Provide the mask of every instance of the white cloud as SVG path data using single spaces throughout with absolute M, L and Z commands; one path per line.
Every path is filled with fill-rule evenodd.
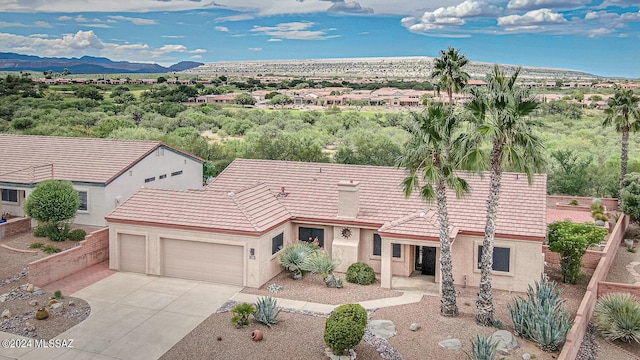
M 57 20 L 62 21 L 67 21 L 72 20 L 72 17 L 68 16 L 60 16 L 56 18 Z
M 153 25 L 158 23 L 155 20 L 151 19 L 138 18 L 134 17 L 128 17 L 117 15 L 119 16 L 109 16 L 110 19 L 124 21 L 128 21 L 136 25 Z
M 190 57 L 192 59 L 200 59 L 203 57 L 200 55 L 195 55 Z
M 571 9 L 578 8 L 590 4 L 593 0 L 510 0 L 507 6 L 508 9 L 517 10 L 533 10 L 542 8 L 557 9 Z
M 30 35 L 29 36 L 29 37 L 34 38 L 47 38 L 50 36 L 47 34 L 32 34 Z
M 111 28 L 113 27 L 106 24 L 96 23 L 98 24 L 83 24 L 81 25 L 87 27 L 100 28 Z
M 248 50 L 258 52 L 263 50 L 262 48 L 258 47 L 250 47 L 252 48 L 248 48 Z
M 329 12 L 347 13 L 360 14 L 369 14 L 374 13 L 374 9 L 367 7 L 363 7 L 360 3 L 356 1 L 334 0 L 322 0 L 334 3 L 326 10 Z
M 204 49 L 196 49 L 188 52 L 193 53 L 205 53 L 208 51 Z
M 77 16 L 76 16 L 74 20 L 77 22 L 85 23 L 83 22 L 89 22 L 88 18 L 87 20 L 83 15 L 79 15 Z
M 588 37 L 593 38 L 600 37 L 612 34 L 615 30 L 608 28 L 596 28 L 598 29 L 593 29 L 588 31 Z
M 282 39 L 309 40 L 322 40 L 336 37 L 340 35 L 327 35 L 326 31 L 322 30 L 309 30 L 315 25 L 313 22 L 303 21 L 298 22 L 280 23 L 273 27 L 261 26 L 256 25 L 249 31 Z
M 17 27 L 27 27 L 28 25 L 20 23 L 12 22 L 8 22 L 0 21 L 0 28 Z
M 281 42 L 284 40 L 277 38 L 271 38 L 266 41 L 270 42 Z
M 454 6 L 440 7 L 433 11 L 425 11 L 422 15 L 418 22 L 415 17 L 407 17 L 401 20 L 401 24 L 413 31 L 426 31 L 454 26 L 461 26 L 465 24 L 467 18 L 480 17 L 493 17 L 497 16 L 501 13 L 501 9 L 484 1 L 470 0 L 467 0 Z
M 165 45 L 158 49 L 159 52 L 163 52 L 167 53 L 172 52 L 183 52 L 187 51 L 187 50 L 186 46 L 177 44 L 173 45 Z
M 250 20 L 254 19 L 254 16 L 247 14 L 241 14 L 239 15 L 229 16 L 223 17 L 219 17 L 213 20 L 217 23 L 222 22 L 226 22 L 241 21 Z
M 229 32 L 229 29 L 227 27 L 223 26 L 217 26 L 216 25 L 215 30 L 222 32 Z
M 160 37 L 165 38 L 171 38 L 173 39 L 184 38 L 184 36 L 176 35 L 163 35 Z
M 537 28 L 544 25 L 566 23 L 567 21 L 562 14 L 554 12 L 548 9 L 539 9 L 537 10 L 530 11 L 522 15 L 511 15 L 498 18 L 498 25 L 513 30 L 517 29 L 520 30 L 529 30 Z

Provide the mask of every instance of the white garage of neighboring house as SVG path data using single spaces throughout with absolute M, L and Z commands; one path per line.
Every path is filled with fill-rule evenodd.
M 393 277 L 416 274 L 431 282 L 440 283 L 440 257 L 439 230 L 435 203 L 428 205 L 417 193 L 406 199 L 401 186 L 404 170 L 389 167 L 236 159 L 202 191 L 142 189 L 106 217 L 110 230 L 110 269 L 254 287 L 260 287 L 283 270 L 277 258 L 282 247 L 299 240 L 317 239 L 326 252 L 343 261 L 337 271 L 344 272 L 350 264 L 359 261 L 369 263 L 379 275 L 382 287 L 391 288 Z M 502 180 L 501 202 L 498 211 L 494 253 L 493 286 L 497 289 L 523 291 L 542 275 L 544 263 L 542 245 L 546 235 L 546 175 L 536 175 L 531 187 L 523 174 L 505 173 Z M 449 193 L 454 282 L 477 287 L 479 282 L 478 255 L 484 232 L 489 177 L 463 173 L 472 190 L 462 200 Z

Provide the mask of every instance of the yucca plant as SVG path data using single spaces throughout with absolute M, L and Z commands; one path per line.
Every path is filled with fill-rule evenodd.
M 612 293 L 603 296 L 597 303 L 595 309 L 595 322 L 602 335 L 609 340 L 620 340 L 631 343 L 633 340 L 640 344 L 640 300 L 631 294 L 627 293 Z
M 256 312 L 256 308 L 252 305 L 247 303 L 243 303 L 235 306 L 232 311 L 232 317 L 231 322 L 239 326 L 245 327 L 249 325 L 249 316 Z
M 313 245 L 303 242 L 297 242 L 288 245 L 282 250 L 278 258 L 279 261 L 282 266 L 291 272 L 294 279 L 298 279 L 302 278 L 303 265 L 305 262 L 308 256 L 318 251 Z
M 477 335 L 475 340 L 471 340 L 473 353 L 475 360 L 494 360 L 497 355 L 497 350 L 498 342 L 491 342 L 490 339 L 484 336 Z
M 565 300 L 559 297 L 561 292 L 555 288 L 555 283 L 544 280 L 535 284 L 535 289 L 529 285 L 527 292 L 527 298 L 518 297 L 508 306 L 514 326 L 514 330 L 519 336 L 533 340 L 545 351 L 555 351 L 561 348 L 572 325 L 571 316 L 565 309 L 564 304 Z
M 277 317 L 280 312 L 283 309 L 277 305 L 277 300 L 271 297 L 267 296 L 258 299 L 255 305 L 256 311 L 252 314 L 255 320 L 268 326 L 269 327 L 274 324 L 279 323 Z
M 320 274 L 328 287 L 336 282 L 333 272 L 342 262 L 338 259 L 333 259 L 330 255 L 323 251 L 319 251 L 307 256 L 305 261 L 302 265 L 302 270 Z

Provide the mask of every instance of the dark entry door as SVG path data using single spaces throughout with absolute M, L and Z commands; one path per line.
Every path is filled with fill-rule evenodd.
M 415 269 L 420 272 L 424 275 L 435 275 L 436 261 L 436 247 L 416 246 L 416 256 Z

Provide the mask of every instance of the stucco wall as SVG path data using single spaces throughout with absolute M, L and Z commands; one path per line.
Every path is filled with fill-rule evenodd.
M 509 247 L 511 259 L 509 273 L 493 272 L 492 279 L 492 286 L 497 289 L 525 292 L 528 286 L 541 278 L 544 268 L 541 242 L 521 240 L 513 240 L 497 238 L 494 241 L 494 246 Z M 456 284 L 465 284 L 465 274 L 467 286 L 479 287 L 480 271 L 477 267 L 477 246 L 482 244 L 482 237 L 465 235 L 459 235 L 455 240 L 452 246 L 454 279 Z
M 2 201 L 0 204 L 0 213 L 5 212 L 9 212 L 15 216 L 24 216 L 24 212 L 23 208 L 26 200 L 26 195 L 30 189 L 21 187 L 13 186 L 6 186 L 2 185 L 0 188 L 5 189 L 10 189 L 18 191 L 18 195 L 17 202 L 10 202 Z
M 578 197 L 566 196 L 549 195 L 547 198 L 547 207 L 553 208 L 557 204 L 568 205 L 573 199 L 577 200 L 579 205 L 589 207 L 589 209 L 591 205 L 592 197 Z M 613 211 L 617 210 L 617 199 L 613 198 L 602 198 L 603 205 L 607 208 L 608 211 Z
M 582 257 L 583 267 L 591 269 L 595 269 L 604 253 L 598 250 L 588 250 Z M 553 264 L 560 264 L 560 254 L 555 252 L 550 251 L 548 245 L 543 245 L 543 252 L 545 256 L 545 262 Z
M 28 281 L 39 286 L 43 286 L 50 283 L 64 278 L 90 266 L 100 263 L 107 260 L 109 255 L 109 230 L 105 228 L 94 232 L 86 236 L 85 240 L 79 242 L 78 246 L 64 251 L 35 261 L 29 264 L 29 268 Z
M 106 222 L 103 217 L 114 208 L 111 204 L 106 204 L 104 200 L 105 194 L 105 187 L 100 184 L 73 184 L 74 189 L 78 191 L 83 191 L 87 192 L 87 210 L 85 211 L 78 210 L 73 222 L 79 224 L 95 226 L 105 226 Z
M 259 272 L 257 281 L 259 285 L 258 287 L 266 283 L 283 270 L 283 269 L 278 260 L 278 258 L 280 251 L 275 254 L 272 254 L 272 238 L 282 233 L 284 234 L 283 239 L 283 247 L 295 241 L 297 233 L 294 236 L 294 227 L 291 223 L 287 223 L 279 227 L 262 236 L 259 241 L 259 246 L 256 254 L 256 258 L 259 258 Z
M 0 239 L 3 239 L 7 237 L 29 231 L 31 228 L 31 218 L 13 218 L 8 220 L 8 221 L 4 223 L 0 223 Z

